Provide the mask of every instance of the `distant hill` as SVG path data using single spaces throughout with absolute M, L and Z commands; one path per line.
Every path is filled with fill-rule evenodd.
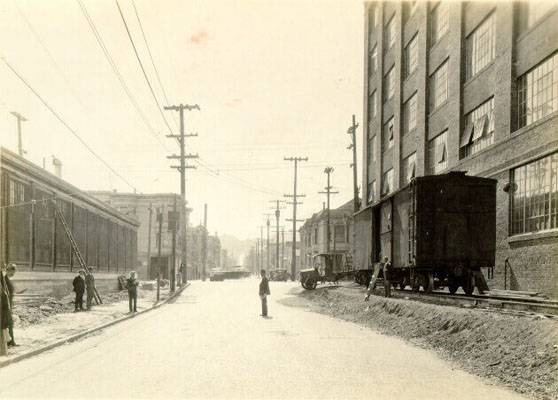
M 226 234 L 220 234 L 219 237 L 221 244 L 221 248 L 227 250 L 229 256 L 233 256 L 236 261 L 236 264 L 240 265 L 245 256 L 249 253 L 251 247 L 255 245 L 255 240 L 249 240 L 251 239 L 243 240 L 239 239 L 232 235 Z

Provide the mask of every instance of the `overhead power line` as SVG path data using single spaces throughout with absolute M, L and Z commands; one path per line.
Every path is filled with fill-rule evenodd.
M 157 134 L 144 113 L 143 112 L 134 96 L 131 92 L 118 68 L 116 63 L 112 57 L 102 38 L 102 37 L 89 13 L 88 13 L 87 9 L 81 0 L 77 0 L 83 14 L 93 34 L 113 72 L 117 78 L 121 86 L 128 98 L 150 133 L 164 149 L 168 152 L 165 144 Z
M 55 117 L 61 124 L 65 126 L 70 133 L 79 140 L 79 141 L 89 152 L 109 169 L 113 174 L 119 178 L 135 191 L 136 189 L 128 180 L 118 173 L 115 169 L 90 147 L 84 139 L 72 128 L 68 125 L 65 121 L 46 101 L 23 77 L 6 59 L 5 57 L 1 57 L 2 60 L 6 65 L 14 74 L 41 102 Z
M 116 4 L 129 39 L 135 54 L 137 60 L 139 64 L 146 82 L 149 88 L 151 94 L 156 104 L 158 110 L 170 134 L 172 134 L 172 130 L 166 118 L 148 77 L 140 57 L 130 31 L 128 25 L 124 16 L 118 0 L 115 0 Z

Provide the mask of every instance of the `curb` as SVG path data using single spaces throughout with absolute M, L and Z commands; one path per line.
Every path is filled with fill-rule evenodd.
M 17 356 L 4 361 L 0 361 L 0 368 L 34 356 L 68 343 L 76 341 L 90 334 L 104 329 L 129 319 L 132 319 L 139 315 L 143 314 L 158 308 L 172 300 L 182 293 L 186 288 L 190 286 L 190 283 L 187 283 L 181 287 L 166 299 L 155 304 L 149 308 L 135 313 L 135 314 L 126 315 L 122 317 L 101 325 L 95 327 L 88 330 L 60 340 L 49 344 L 45 346 Z

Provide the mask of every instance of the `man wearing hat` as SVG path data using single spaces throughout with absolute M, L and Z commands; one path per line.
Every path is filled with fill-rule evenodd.
M 86 299 L 87 308 L 88 312 L 91 309 L 94 296 L 95 292 L 95 282 L 93 274 L 94 269 L 93 267 L 89 267 L 89 273 L 87 273 L 85 277 Z

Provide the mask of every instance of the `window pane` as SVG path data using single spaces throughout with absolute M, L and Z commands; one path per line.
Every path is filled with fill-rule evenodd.
M 530 124 L 542 118 L 558 109 L 558 53 L 555 53 L 532 70 L 519 78 L 518 91 L 519 111 L 518 122 L 520 127 Z
M 430 78 L 430 104 L 431 110 L 435 109 L 448 99 L 448 84 L 447 69 L 448 61 L 446 60 Z
M 496 20 L 494 14 L 492 14 L 474 30 L 472 34 L 467 39 L 467 78 L 470 78 L 475 75 L 492 61 L 495 57 L 495 34 Z
M 448 32 L 449 28 L 449 8 L 447 2 L 439 2 L 432 11 L 431 16 L 431 28 L 432 44 L 436 43 L 439 40 Z
M 441 172 L 446 169 L 448 165 L 447 148 L 447 130 L 442 133 L 433 139 L 429 141 L 428 146 L 428 170 L 429 174 L 437 174 Z
M 514 184 L 510 192 L 511 202 L 511 233 L 516 234 L 541 231 L 558 228 L 557 220 L 558 174 L 558 152 L 518 168 L 512 171 L 512 180 Z
M 407 77 L 413 73 L 416 69 L 418 64 L 418 35 L 416 35 L 407 46 L 405 52 L 405 76 Z

